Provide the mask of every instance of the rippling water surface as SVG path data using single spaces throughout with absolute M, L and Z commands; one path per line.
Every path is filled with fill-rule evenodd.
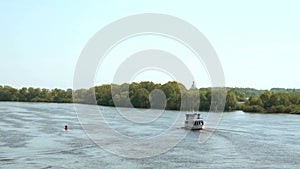
M 191 132 L 176 146 L 169 151 L 158 156 L 140 159 L 121 157 L 102 149 L 91 141 L 80 125 L 73 104 L 26 103 L 0 102 L 0 168 L 99 168 L 299 168 L 300 164 L 300 116 L 296 115 L 280 114 L 253 114 L 238 112 L 224 113 L 219 125 L 215 131 L 211 129 L 206 129 L 199 132 Z M 145 131 L 139 129 L 136 125 L 122 124 L 121 132 L 130 136 L 134 136 L 135 132 L 139 135 L 155 135 L 168 126 L 168 119 L 171 119 L 178 112 L 165 111 L 162 120 L 155 123 L 155 126 L 151 126 Z M 199 134 L 213 134 L 205 143 L 199 143 Z M 111 114 L 117 113 L 116 109 L 107 107 L 100 108 L 105 112 Z M 108 116 L 108 120 L 112 123 L 119 123 L 114 116 Z M 64 124 L 68 124 L 70 131 L 63 131 Z M 178 130 L 188 131 L 180 127 Z M 202 112 L 204 119 L 207 114 Z M 185 116 L 180 116 L 183 122 Z

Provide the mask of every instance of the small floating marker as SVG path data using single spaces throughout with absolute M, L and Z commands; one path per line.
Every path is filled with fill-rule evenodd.
M 68 129 L 68 125 L 65 125 L 64 128 L 65 131 L 69 130 Z

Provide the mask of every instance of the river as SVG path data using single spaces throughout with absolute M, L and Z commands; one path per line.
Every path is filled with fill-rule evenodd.
M 190 132 L 181 127 L 183 126 L 184 115 L 179 117 L 183 125 L 176 130 L 186 134 L 181 141 L 169 150 L 158 155 L 152 156 L 145 158 L 133 158 L 121 156 L 108 151 L 100 145 L 97 145 L 87 134 L 81 126 L 73 104 L 35 103 L 0 102 L 0 168 L 37 168 L 41 169 L 52 168 L 143 168 L 299 168 L 300 164 L 300 116 L 288 114 L 271 114 L 245 113 L 240 111 L 223 113 L 218 126 L 214 129 L 205 129 L 201 131 Z M 148 126 L 147 130 L 141 130 L 135 125 L 123 123 L 120 132 L 132 137 L 136 135 L 156 135 L 160 132 L 168 127 L 168 119 L 172 119 L 173 115 L 179 113 L 174 111 L 164 111 L 165 120 L 156 122 L 154 126 Z M 109 114 L 113 114 L 117 112 L 116 108 L 106 107 L 98 107 L 102 110 Z M 203 142 L 199 143 L 199 135 L 209 133 L 211 136 Z M 118 123 L 115 117 L 108 116 L 108 121 Z M 65 123 L 69 126 L 70 131 L 64 131 Z M 204 120 L 208 113 L 203 113 Z M 168 143 L 161 142 L 161 146 Z M 153 151 L 157 148 L 153 146 Z M 141 125 L 147 125 L 147 122 Z M 127 153 L 130 154 L 130 148 Z M 129 108 L 126 112 L 130 112 Z

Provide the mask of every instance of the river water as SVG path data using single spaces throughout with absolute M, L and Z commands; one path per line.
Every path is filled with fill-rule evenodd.
M 208 128 L 199 132 L 200 131 L 191 132 L 179 127 L 177 130 L 187 134 L 177 145 L 166 152 L 159 155 L 146 158 L 131 158 L 119 156 L 104 149 L 91 140 L 81 126 L 74 108 L 74 104 L 32 103 L 0 102 L 0 168 L 38 168 L 42 169 L 51 168 L 155 168 L 300 168 L 300 115 L 278 114 L 258 114 L 238 112 L 223 113 L 221 121 L 215 130 Z M 163 129 L 168 125 L 165 120 L 155 124 L 155 127 L 151 127 L 144 131 L 138 130 L 137 126 L 122 124 L 122 132 L 129 135 L 137 131 L 141 134 L 151 135 L 156 135 L 159 129 Z M 205 142 L 199 143 L 199 135 L 209 133 L 212 135 Z M 115 108 L 105 107 L 100 107 L 100 109 L 112 114 L 117 112 Z M 169 119 L 179 112 L 165 111 L 164 114 Z M 66 123 L 71 130 L 65 132 L 63 128 Z M 183 125 L 184 115 L 180 117 Z M 207 113 L 202 113 L 205 119 Z M 111 118 L 110 121 L 115 121 L 115 118 Z

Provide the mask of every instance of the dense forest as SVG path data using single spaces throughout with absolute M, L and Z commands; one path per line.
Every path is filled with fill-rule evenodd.
M 273 92 L 267 91 L 258 96 L 251 96 L 248 100 L 247 99 L 243 105 L 242 110 L 246 112 L 256 112 L 277 113 L 295 113 L 300 114 L 300 94 L 295 93 L 283 92 Z
M 66 103 L 70 103 L 73 101 L 72 96 L 72 89 L 63 90 L 61 89 L 53 89 L 51 90 L 43 88 L 44 89 L 30 87 L 28 88 L 24 87 L 20 89 L 18 89 L 8 86 L 0 86 L 0 101 L 10 101 L 31 102 L 45 102 Z
M 70 103 L 74 102 L 88 104 L 96 104 L 104 106 L 132 107 L 141 108 L 150 108 L 174 110 L 192 110 L 207 111 L 213 109 L 218 106 L 216 102 L 223 102 L 221 101 L 214 101 L 212 104 L 212 92 L 217 93 L 217 98 L 223 94 L 223 98 L 226 98 L 224 110 L 227 111 L 242 110 L 246 112 L 280 113 L 295 113 L 300 114 L 300 89 L 295 89 L 273 88 L 270 90 L 259 90 L 251 88 L 227 88 L 222 90 L 217 88 L 204 88 L 196 89 L 194 88 L 188 89 L 183 85 L 174 81 L 163 84 L 156 84 L 152 82 L 147 81 L 138 83 L 134 82 L 130 84 L 126 83 L 119 85 L 115 84 L 98 86 L 88 89 L 82 89 L 73 91 L 72 89 L 63 90 L 61 89 L 51 89 L 53 90 L 28 87 L 30 88 L 22 87 L 24 88 L 18 89 L 8 86 L 0 86 L 0 101 L 38 102 Z

